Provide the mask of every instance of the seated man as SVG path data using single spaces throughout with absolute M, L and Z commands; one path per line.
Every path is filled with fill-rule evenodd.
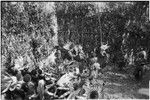
M 66 91 L 71 90 L 73 89 L 73 84 L 74 80 L 78 77 L 76 76 L 78 73 L 78 71 L 76 71 L 70 70 L 70 71 L 63 75 L 57 82 L 57 85 L 60 87 L 56 90 L 61 91 L 63 91 L 66 90 L 64 91 L 68 90 Z M 76 70 L 75 68 L 74 70 Z
M 68 95 L 69 95 L 70 91 L 69 91 L 72 86 L 71 84 L 72 84 L 71 80 L 75 77 L 74 76 L 71 72 L 69 73 L 67 73 L 62 76 L 56 83 L 51 84 L 47 86 L 46 85 L 45 93 L 52 97 L 57 98 L 63 98 Z

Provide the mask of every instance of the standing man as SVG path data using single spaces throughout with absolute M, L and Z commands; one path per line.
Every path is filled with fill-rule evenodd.
M 93 78 L 97 79 L 98 77 L 98 73 L 101 68 L 100 67 L 100 63 L 99 65 L 97 57 L 94 57 L 93 59 L 92 70 L 92 74 Z

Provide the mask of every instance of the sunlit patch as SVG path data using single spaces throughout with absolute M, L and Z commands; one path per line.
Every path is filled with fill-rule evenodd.
M 147 88 L 142 88 L 138 90 L 138 93 L 141 94 L 149 96 L 149 89 Z
M 16 5 L 18 3 L 16 2 L 11 2 L 12 5 Z
M 123 86 L 121 84 L 117 83 L 108 83 L 108 85 L 112 85 L 119 86 Z
M 42 68 L 46 67 L 50 65 L 51 66 L 57 63 L 55 61 L 57 57 L 55 56 L 56 50 L 55 50 L 53 51 L 52 52 L 46 59 L 42 60 L 39 64 L 40 69 L 44 69 Z
M 106 72 L 111 75 L 115 75 L 120 77 L 127 78 L 127 76 L 122 74 L 115 73 L 111 72 Z
M 73 45 L 72 42 L 67 42 L 63 47 L 64 49 L 69 50 L 71 49 L 71 45 Z
M 113 94 L 107 94 L 108 96 L 108 98 L 113 99 L 123 99 L 123 97 L 121 93 L 117 93 Z
M 19 69 L 23 67 L 23 62 L 24 64 L 23 57 L 21 56 L 16 59 L 15 60 L 15 67 L 13 68 L 18 69 Z

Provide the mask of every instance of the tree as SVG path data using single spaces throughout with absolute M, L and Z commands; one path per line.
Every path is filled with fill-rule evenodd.
M 13 53 L 17 56 L 21 56 L 26 55 L 27 52 L 32 52 L 34 56 L 38 56 L 39 57 L 34 57 L 39 60 L 42 59 L 50 54 L 50 52 L 53 47 L 53 46 L 57 45 L 57 31 L 58 27 L 57 22 L 57 18 L 55 15 L 55 3 L 53 2 L 48 3 L 46 2 L 2 2 L 2 55 L 7 55 L 8 52 L 13 51 Z M 33 44 L 30 42 L 34 42 L 34 45 L 30 45 Z M 35 45 L 38 44 L 37 46 Z
M 96 14 L 96 7 L 93 3 L 89 2 L 58 2 L 56 7 L 59 29 L 59 38 L 63 38 L 62 41 L 63 42 L 72 41 L 78 44 L 78 43 L 82 44 L 84 48 L 87 48 L 87 43 L 88 44 L 92 47 L 87 49 L 90 49 L 95 46 L 96 46 L 99 33 L 98 34 L 99 30 L 98 28 L 99 26 L 98 16 Z

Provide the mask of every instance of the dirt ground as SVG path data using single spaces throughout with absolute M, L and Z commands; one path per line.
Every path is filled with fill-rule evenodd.
M 106 95 L 111 99 L 149 99 L 149 88 L 150 74 L 150 70 L 146 72 L 146 74 L 144 75 L 142 80 L 138 82 L 135 80 L 133 76 L 131 77 L 129 77 L 128 73 L 115 70 L 108 70 L 110 71 L 106 71 L 102 76 L 101 74 L 98 80 L 98 81 L 102 80 L 107 82 L 106 83 L 104 91 L 105 95 Z

